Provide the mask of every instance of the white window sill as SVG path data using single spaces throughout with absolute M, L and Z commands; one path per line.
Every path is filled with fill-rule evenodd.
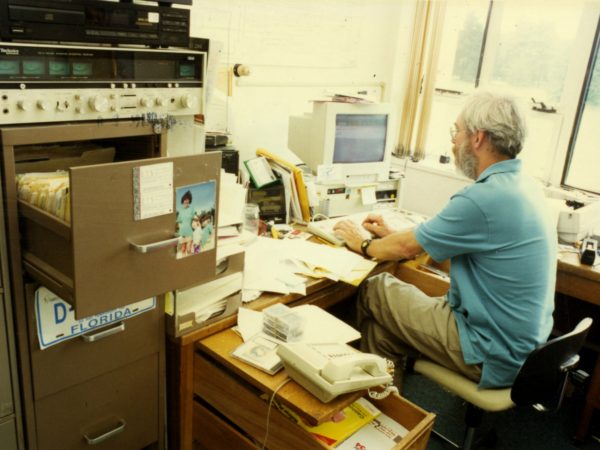
M 439 158 L 426 158 L 420 161 L 415 162 L 407 158 L 400 158 L 393 156 L 391 163 L 392 168 L 399 170 L 403 174 L 406 169 L 415 170 L 431 173 L 462 181 L 469 181 L 466 177 L 458 173 L 457 172 L 453 161 L 444 164 L 439 162 Z

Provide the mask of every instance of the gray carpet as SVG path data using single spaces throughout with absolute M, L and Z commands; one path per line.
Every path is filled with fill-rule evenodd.
M 566 399 L 560 411 L 556 413 L 544 414 L 529 408 L 515 408 L 501 413 L 485 414 L 483 429 L 495 428 L 497 435 L 496 450 L 600 450 L 600 442 L 592 436 L 585 443 L 578 445 L 572 440 L 579 414 L 581 398 L 576 394 Z M 455 442 L 462 442 L 465 406 L 462 400 L 441 389 L 434 383 L 417 373 L 411 373 L 404 376 L 403 396 L 424 409 L 436 413 L 436 419 L 434 428 Z M 453 447 L 432 435 L 427 450 L 447 450 Z M 592 433 L 600 438 L 600 414 L 596 411 L 592 426 Z M 478 448 L 492 448 L 484 445 Z

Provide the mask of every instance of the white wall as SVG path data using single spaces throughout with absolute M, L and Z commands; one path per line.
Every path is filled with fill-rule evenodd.
M 207 87 L 206 131 L 227 131 L 242 160 L 254 157 L 256 148 L 263 147 L 273 151 L 287 146 L 288 117 L 311 109 L 311 100 L 329 93 L 354 93 L 365 90 L 396 106 L 398 114 L 402 105 L 415 0 L 219 0 L 194 0 L 191 15 L 191 35 L 197 37 L 209 38 L 211 49 Z M 409 163 L 404 182 L 404 207 L 428 215 L 433 215 L 442 208 L 452 194 L 464 186 L 466 181 L 451 174 L 443 174 Z M 235 64 L 247 65 L 251 72 L 248 77 L 232 78 L 233 82 L 228 87 L 227 76 Z
M 191 15 L 191 35 L 197 37 L 209 38 L 211 47 L 206 118 L 206 131 L 226 131 L 230 133 L 232 142 L 240 152 L 242 161 L 254 156 L 256 148 L 262 147 L 275 151 L 280 147 L 287 147 L 288 117 L 311 109 L 311 100 L 329 93 L 341 92 L 351 94 L 364 90 L 396 105 L 401 105 L 407 52 L 414 11 L 413 1 L 389 0 L 220 0 L 194 0 Z M 227 74 L 234 64 L 247 64 L 251 72 L 248 77 L 234 78 L 229 91 L 227 84 Z

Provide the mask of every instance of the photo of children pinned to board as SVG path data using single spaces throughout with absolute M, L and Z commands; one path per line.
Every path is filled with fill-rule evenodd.
M 177 248 L 177 259 L 182 258 L 215 248 L 216 240 L 214 230 L 214 223 L 216 211 L 216 182 L 212 181 L 176 188 L 176 203 L 177 207 L 176 222 L 176 233 L 180 237 Z

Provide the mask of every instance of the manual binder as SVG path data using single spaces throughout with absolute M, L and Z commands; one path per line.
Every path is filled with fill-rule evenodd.
M 290 171 L 293 176 L 294 183 L 295 183 L 303 221 L 309 222 L 311 218 L 309 202 L 307 190 L 304 181 L 303 172 L 301 168 L 277 155 L 270 152 L 265 149 L 260 148 L 256 150 L 256 156 L 263 156 L 268 160 L 275 162 L 287 170 Z

